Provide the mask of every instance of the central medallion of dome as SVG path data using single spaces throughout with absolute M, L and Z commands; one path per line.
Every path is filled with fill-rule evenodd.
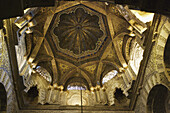
M 99 13 L 95 11 L 81 5 L 79 6 L 78 6 L 67 9 L 66 10 L 55 14 L 52 24 L 52 27 L 51 32 L 52 36 L 57 48 L 59 51 L 69 55 L 69 56 L 73 56 L 77 58 L 92 54 L 95 54 L 100 48 L 104 41 L 107 36 L 106 35 L 104 22 L 102 14 Z
M 99 20 L 98 16 L 94 15 L 92 16 L 89 14 L 85 13 L 84 9 L 83 8 L 79 8 L 77 9 L 76 10 L 74 14 L 74 12 L 69 14 L 62 14 L 60 17 L 60 21 L 58 27 L 57 26 L 54 30 L 54 34 L 59 37 L 58 38 L 60 42 L 59 44 L 61 48 L 70 50 L 71 51 L 76 54 L 82 53 L 83 51 L 90 50 L 94 50 L 96 46 L 98 39 L 99 38 L 103 36 L 103 32 L 100 30 L 99 23 L 98 25 Z

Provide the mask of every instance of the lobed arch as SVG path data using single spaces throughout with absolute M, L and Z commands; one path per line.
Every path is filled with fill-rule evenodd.
M 165 67 L 169 73 L 170 70 L 170 55 L 169 57 L 170 51 L 170 36 L 169 34 L 165 47 L 164 54 L 164 59 Z
M 15 92 L 14 91 L 13 83 L 11 81 L 11 77 L 10 79 L 8 71 L 4 69 L 1 67 L 0 70 L 0 82 L 1 88 L 3 91 L 5 95 L 6 96 L 3 96 L 7 98 L 4 100 L 3 99 L 5 105 L 2 107 L 7 107 L 1 111 L 5 112 L 3 113 L 11 113 L 16 112 L 17 108 L 16 110 L 17 106 L 15 102 L 16 102 Z
M 163 24 L 160 29 L 158 36 L 158 38 L 156 40 L 154 51 L 155 51 L 156 67 L 156 68 L 158 71 L 159 74 L 160 72 L 160 77 L 164 76 L 166 76 L 162 78 L 167 78 L 168 81 L 170 81 L 170 78 L 167 72 L 165 65 L 164 59 L 165 47 L 167 43 L 168 38 L 170 35 L 170 19 L 166 17 L 162 17 L 164 20 Z
M 0 37 L 2 41 L 0 41 L 0 42 L 2 45 L 1 49 L 4 49 L 3 50 L 3 51 L 1 50 L 1 51 L 0 60 L 1 58 L 0 65 L 0 96 L 3 108 L 1 106 L 0 111 L 0 113 L 2 112 L 3 113 L 16 113 L 18 109 L 17 101 L 16 97 L 15 93 L 16 95 L 13 82 L 13 78 L 11 74 L 10 62 L 9 60 L 8 49 L 9 49 L 8 47 L 6 38 L 9 38 L 6 35 L 6 29 L 5 27 L 2 29 L 0 29 Z M 4 39 L 4 43 L 3 41 Z
M 147 70 L 146 69 L 145 77 L 143 83 L 143 87 L 141 91 L 141 95 L 140 97 L 142 100 L 140 104 L 137 104 L 143 106 L 141 110 L 148 113 L 152 113 L 153 111 L 152 107 L 150 104 L 150 102 L 153 102 L 153 98 L 151 97 L 154 96 L 152 92 L 155 88 L 156 87 L 161 87 L 167 89 L 168 91 L 170 90 L 170 86 L 169 82 L 170 80 L 169 76 L 165 67 L 164 58 L 165 46 L 167 42 L 167 40 L 170 34 L 170 25 L 169 18 L 165 17 L 166 16 L 161 16 L 160 19 L 161 20 L 158 26 L 158 31 L 153 35 L 155 35 L 155 39 L 153 40 L 155 43 L 155 44 L 152 49 L 152 50 L 147 67 L 149 69 Z M 149 70 L 151 70 L 152 71 L 147 71 Z M 156 89 L 160 89 L 158 88 L 156 88 Z M 152 96 L 150 96 L 151 94 Z

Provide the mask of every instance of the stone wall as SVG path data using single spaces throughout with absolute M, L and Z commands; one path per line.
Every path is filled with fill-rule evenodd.
M 148 96 L 152 88 L 156 85 L 161 84 L 167 87 L 168 88 L 170 88 L 170 86 L 169 81 L 170 77 L 165 68 L 164 61 L 164 48 L 166 44 L 167 39 L 170 33 L 170 24 L 168 20 L 170 18 L 166 18 L 165 16 L 162 16 L 160 20 L 160 22 L 158 26 L 158 30 L 157 35 L 156 35 L 154 40 L 152 41 L 155 41 L 155 44 L 153 48 L 152 49 L 149 59 L 144 76 L 144 78 L 142 90 L 140 90 L 140 93 L 137 100 L 135 110 L 136 113 L 147 113 L 147 102 Z
M 7 113 L 17 113 L 17 109 L 18 110 L 16 97 L 14 89 L 12 75 L 10 65 L 8 54 L 8 52 L 5 40 L 4 38 L 5 34 L 4 34 L 2 29 L 0 29 L 0 84 L 1 82 L 4 86 L 7 94 Z

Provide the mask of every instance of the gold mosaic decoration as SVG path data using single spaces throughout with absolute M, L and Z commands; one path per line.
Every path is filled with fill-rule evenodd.
M 96 69 L 97 65 L 96 67 L 96 64 L 92 65 L 91 65 L 84 68 L 84 69 L 90 73 L 90 74 L 94 75 L 94 73 Z
M 59 69 L 62 75 L 66 73 L 70 68 L 69 66 L 61 63 L 59 63 Z

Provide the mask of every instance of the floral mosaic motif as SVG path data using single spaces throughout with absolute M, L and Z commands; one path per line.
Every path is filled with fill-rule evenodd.
M 64 14 L 60 15 L 60 20 L 58 26 L 54 28 L 54 34 L 58 37 L 59 41 L 59 46 L 63 49 L 67 49 L 71 51 L 75 54 L 80 54 L 84 51 L 90 50 L 94 50 L 96 47 L 96 46 L 98 39 L 102 37 L 104 33 L 103 32 L 100 28 L 99 25 L 99 17 L 95 15 L 91 15 L 85 12 L 86 11 L 82 8 L 78 8 L 73 12 L 68 14 Z

